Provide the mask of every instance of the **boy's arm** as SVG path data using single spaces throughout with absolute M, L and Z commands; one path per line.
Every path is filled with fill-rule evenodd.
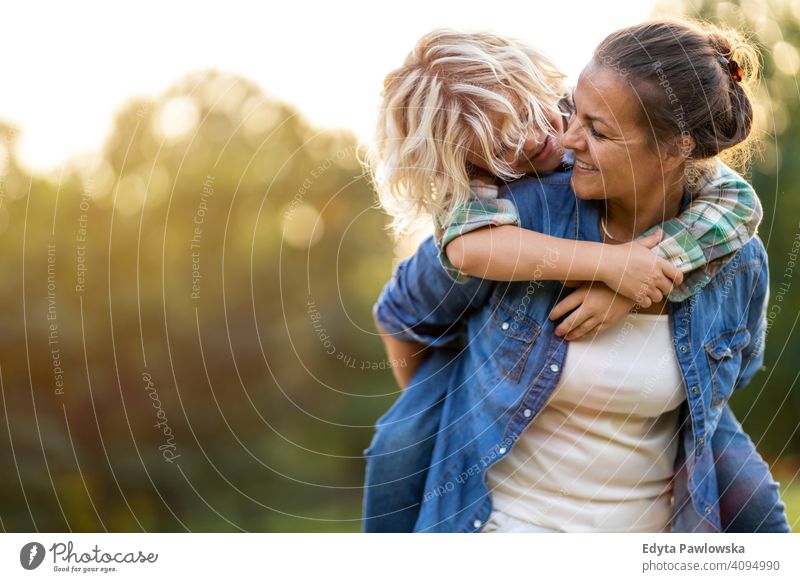
M 610 245 L 594 242 L 565 239 L 513 226 L 501 226 L 476 230 L 451 242 L 447 249 L 449 258 L 459 269 L 472 275 L 494 280 L 513 281 L 544 280 L 601 281 L 625 295 L 638 300 L 649 295 L 653 301 L 660 301 L 673 285 L 673 277 L 679 277 L 679 270 L 650 251 L 647 245 L 654 246 L 661 238 L 659 231 L 639 241 L 622 245 Z
M 405 389 L 417 368 L 427 355 L 425 344 L 395 338 L 384 329 L 380 322 L 375 321 L 376 328 L 383 342 L 394 377 L 401 389 Z
M 668 296 L 669 300 L 675 302 L 683 301 L 704 287 L 711 279 L 734 255 L 745 244 L 754 236 L 763 214 L 760 202 L 751 185 L 720 160 L 715 160 L 715 164 L 708 176 L 701 177 L 696 196 L 690 206 L 677 217 L 663 223 L 664 239 L 653 250 L 677 267 L 686 275 L 682 284 L 675 287 Z M 654 227 L 641 236 L 652 234 Z
M 466 343 L 462 318 L 473 310 L 485 304 L 494 288 L 493 281 L 472 278 L 464 284 L 456 285 L 439 264 L 438 253 L 432 237 L 428 237 L 419 247 L 414 255 L 400 262 L 395 269 L 391 279 L 386 283 L 373 307 L 373 318 L 385 333 L 398 340 L 433 346 L 453 346 Z
M 667 296 L 668 300 L 675 302 L 683 301 L 704 287 L 719 270 L 754 236 L 763 214 L 760 202 L 751 186 L 740 176 L 717 159 L 713 170 L 700 185 L 699 194 L 688 208 L 677 217 L 662 224 L 665 237 L 653 250 L 685 273 L 684 281 L 676 285 Z M 553 309 L 553 320 L 572 312 L 557 328 L 556 333 L 573 340 L 593 331 L 600 331 L 619 320 L 626 312 L 625 305 L 633 306 L 626 298 L 617 298 L 612 306 L 613 296 L 600 286 L 585 286 L 572 293 Z M 754 344 L 745 353 L 748 364 L 736 386 L 744 385 L 760 365 L 754 336 Z M 658 227 L 653 227 L 641 236 L 652 235 Z
M 456 283 L 465 283 L 471 276 L 497 281 L 562 280 L 596 280 L 604 282 L 617 291 L 640 302 L 646 307 L 653 301 L 660 301 L 683 276 L 677 269 L 648 249 L 661 240 L 661 234 L 656 232 L 644 239 L 625 245 L 606 245 L 593 242 L 562 239 L 519 227 L 520 219 L 513 201 L 497 197 L 497 187 L 472 181 L 472 197 L 466 205 L 460 208 L 451 224 L 437 229 L 435 236 L 440 263 Z
M 451 223 L 442 226 L 435 224 L 434 238 L 438 252 L 439 262 L 449 276 L 457 283 L 462 284 L 470 280 L 470 274 L 462 271 L 451 261 L 446 250 L 451 242 L 468 233 L 487 226 L 500 226 L 507 225 L 520 226 L 520 218 L 514 201 L 498 197 L 498 186 L 478 179 L 473 179 L 470 183 L 470 197 L 466 205 L 458 208 Z

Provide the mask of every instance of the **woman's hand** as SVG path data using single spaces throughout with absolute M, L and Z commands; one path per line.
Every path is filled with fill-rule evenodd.
M 617 245 L 606 245 L 600 267 L 600 278 L 611 289 L 637 303 L 644 308 L 661 301 L 667 296 L 674 286 L 683 282 L 683 273 L 671 263 L 657 255 L 651 249 L 661 241 L 662 231 L 658 230 L 644 238 Z
M 555 333 L 559 336 L 565 336 L 569 342 L 591 333 L 598 333 L 613 325 L 629 312 L 635 304 L 632 300 L 616 293 L 607 286 L 601 283 L 586 283 L 571 293 L 554 307 L 549 316 L 551 320 L 557 320 L 571 311 L 570 315 L 556 327 Z

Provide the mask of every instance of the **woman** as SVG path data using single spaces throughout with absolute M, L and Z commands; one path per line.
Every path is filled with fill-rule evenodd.
M 606 424 L 601 440 L 623 426 L 628 440 L 653 436 L 641 459 L 629 464 L 621 439 L 616 454 L 604 456 L 591 434 L 571 443 L 562 440 L 557 449 L 568 455 L 580 442 L 609 465 L 623 467 L 623 475 L 600 475 L 613 495 L 598 502 L 579 490 L 557 497 L 558 477 L 580 484 L 589 477 L 574 472 L 582 463 L 574 458 L 561 475 L 544 474 L 541 467 L 525 467 L 537 428 L 550 439 L 581 433 L 580 422 L 561 432 L 554 405 L 574 404 L 581 386 L 567 386 L 578 366 L 566 358 L 566 345 L 557 335 L 550 314 L 564 287 L 555 282 L 493 285 L 485 281 L 472 282 L 452 302 L 444 279 L 434 278 L 430 251 L 421 252 L 397 272 L 376 306 L 376 318 L 385 329 L 398 334 L 412 327 L 418 339 L 436 318 L 473 306 L 477 310 L 465 320 L 468 348 L 453 359 L 424 495 L 415 527 L 418 531 L 481 531 L 488 519 L 491 528 L 500 529 L 513 517 L 534 528 L 569 531 L 661 531 L 671 526 L 676 531 L 720 531 L 725 492 L 735 499 L 746 486 L 764 490 L 757 497 L 766 501 L 764 516 L 778 532 L 786 524 L 774 483 L 756 475 L 765 468 L 725 404 L 733 389 L 745 384 L 761 362 L 767 286 L 764 249 L 755 238 L 690 301 L 672 304 L 667 319 L 649 319 L 650 333 L 659 333 L 662 359 L 679 384 L 665 382 L 651 392 L 659 401 L 639 415 L 651 422 L 624 423 L 610 416 L 636 412 L 634 381 L 624 399 L 615 399 L 608 386 L 582 386 L 595 399 L 593 414 Z M 583 74 L 575 95 L 577 114 L 566 137 L 576 154 L 576 172 L 517 182 L 501 195 L 515 202 L 523 226 L 555 237 L 614 242 L 676 215 L 689 203 L 683 183 L 688 160 L 706 157 L 742 141 L 749 131 L 747 101 L 742 100 L 729 45 L 697 27 L 672 23 L 657 23 L 620 31 L 604 42 Z M 687 113 L 682 119 L 686 132 L 670 113 L 669 100 L 658 93 L 661 78 L 689 80 L 698 66 L 725 99 L 716 100 L 703 117 L 703 103 L 691 102 L 697 87 L 673 87 Z M 642 380 L 652 353 L 629 359 L 627 374 Z M 748 468 L 734 477 L 732 492 L 722 480 L 731 476 L 715 467 L 724 459 Z M 484 479 L 493 479 L 502 513 L 494 509 Z M 391 426 L 402 405 L 383 417 L 379 429 Z M 647 522 L 637 523 L 630 517 L 643 509 L 652 506 Z M 609 355 L 609 348 L 600 343 L 590 356 Z M 423 384 L 427 360 L 414 376 Z M 611 292 L 601 288 L 586 290 L 584 296 Z M 643 200 L 640 193 L 660 192 L 660 197 Z M 613 411 L 608 406 L 628 403 L 629 410 Z M 688 65 L 682 52 L 688 48 L 695 58 Z M 662 172 L 637 173 L 629 169 L 654 168 Z M 649 318 L 633 319 L 624 323 L 635 327 Z M 680 56 L 674 53 L 676 38 L 680 38 Z M 578 199 L 570 195 L 570 176 Z M 655 467 L 654 474 L 646 474 L 644 467 Z M 514 475 L 523 477 L 514 489 Z M 611 501 L 614 511 L 602 511 Z M 731 452 L 747 455 L 732 459 Z

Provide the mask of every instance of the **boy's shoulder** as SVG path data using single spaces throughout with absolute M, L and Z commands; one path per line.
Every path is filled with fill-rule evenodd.
M 738 281 L 754 292 L 765 292 L 768 287 L 768 256 L 764 245 L 761 239 L 755 235 L 735 253 L 731 259 L 717 272 L 713 276 L 707 286 L 709 290 L 719 287 L 729 287 Z
M 511 200 L 517 208 L 523 228 L 541 231 L 550 222 L 568 219 L 573 216 L 576 206 L 576 198 L 571 188 L 570 182 L 572 174 L 570 171 L 528 176 L 521 179 L 503 184 L 500 188 L 498 197 Z

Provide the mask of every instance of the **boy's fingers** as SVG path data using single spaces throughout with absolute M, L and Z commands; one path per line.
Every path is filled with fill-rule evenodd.
M 643 307 L 649 307 L 654 302 L 656 302 L 660 292 L 656 284 L 656 281 L 649 279 L 646 284 L 643 284 L 636 296 L 637 302 Z
M 611 327 L 611 324 L 600 322 L 582 337 L 595 337 L 610 327 Z
M 661 242 L 662 238 L 662 231 L 660 227 L 657 230 L 650 234 L 636 241 L 649 249 L 651 249 L 656 246 Z
M 661 277 L 656 282 L 656 286 L 661 292 L 665 296 L 669 294 L 672 290 L 674 286 L 673 282 L 669 279 Z
M 556 334 L 560 336 L 565 336 L 585 322 L 589 315 L 582 310 L 576 310 L 568 316 L 555 330 Z
M 585 297 L 588 292 L 588 288 L 581 288 L 571 293 L 557 304 L 554 307 L 551 311 L 549 317 L 552 320 L 556 320 L 560 318 L 570 311 L 576 308 L 582 304 Z
M 662 270 L 665 275 L 677 284 L 681 283 L 683 279 L 683 275 L 681 271 L 676 266 L 669 262 L 663 259 L 662 266 Z
M 585 321 L 578 326 L 566 336 L 566 341 L 572 341 L 580 338 L 584 336 L 597 326 L 598 320 L 595 318 L 590 318 Z
M 654 286 L 653 290 L 650 295 L 650 299 L 651 299 L 653 303 L 658 303 L 662 301 L 664 297 L 664 295 L 661 290 Z

